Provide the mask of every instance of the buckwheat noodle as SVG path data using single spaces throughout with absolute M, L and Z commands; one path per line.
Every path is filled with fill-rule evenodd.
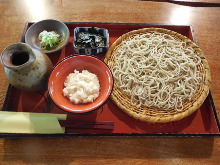
M 127 93 L 131 100 L 132 104 L 138 107 L 144 106 L 151 107 L 155 107 L 166 110 L 170 110 L 175 109 L 181 111 L 183 107 L 184 101 L 191 100 L 203 78 L 199 73 L 197 68 L 198 64 L 201 64 L 201 60 L 199 56 L 195 55 L 193 48 L 187 46 L 184 42 L 176 40 L 174 37 L 163 33 L 156 32 L 154 33 L 148 33 L 136 35 L 129 38 L 122 42 L 116 49 L 118 55 L 112 70 L 115 79 L 120 89 Z

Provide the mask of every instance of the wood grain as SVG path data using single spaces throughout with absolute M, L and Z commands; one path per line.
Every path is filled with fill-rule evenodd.
M 101 164 L 105 163 L 110 164 L 145 164 L 149 163 L 154 164 L 161 164 L 165 165 L 178 163 L 182 165 L 191 163 L 196 164 L 210 163 L 212 162 L 217 164 L 219 160 L 218 154 L 213 151 L 219 143 L 215 138 L 176 138 L 168 137 L 164 138 L 152 137 L 148 138 L 144 137 L 101 137 L 81 137 L 79 138 L 44 138 L 46 139 L 38 138 L 21 138 L 5 139 L 0 141 L 1 148 L 0 155 L 4 154 L 1 159 L 5 162 L 13 164 L 17 163 L 28 164 L 35 162 L 41 164 L 49 163 L 52 164 L 71 164 L 69 163 L 78 164 Z
M 48 18 L 58 19 L 62 21 L 85 22 L 112 22 L 135 23 L 151 23 L 181 25 L 190 24 L 194 29 L 198 44 L 205 54 L 210 66 L 212 75 L 212 85 L 211 90 L 219 117 L 220 115 L 220 78 L 219 74 L 220 50 L 220 9 L 217 7 L 192 7 L 162 2 L 127 0 L 50 0 L 35 0 L 31 1 L 27 0 L 0 0 L 0 26 L 1 30 L 0 37 L 0 51 L 2 52 L 5 47 L 12 43 L 19 42 L 23 32 L 24 24 L 28 21 L 37 21 Z M 195 164 L 219 164 L 220 160 L 220 138 L 215 138 L 157 137 L 80 137 L 76 138 L 72 137 L 60 138 L 61 137 L 47 138 L 29 138 L 0 138 L 0 164 L 97 164 L 166 164 Z M 2 65 L 0 65 L 0 77 L 1 81 L 0 88 L 0 106 L 2 106 L 7 89 L 8 83 L 6 79 Z
M 220 7 L 220 4 L 218 0 L 210 0 L 206 1 L 202 0 L 141 0 L 143 1 L 147 1 L 162 2 L 166 2 L 176 4 L 185 6 L 198 7 Z

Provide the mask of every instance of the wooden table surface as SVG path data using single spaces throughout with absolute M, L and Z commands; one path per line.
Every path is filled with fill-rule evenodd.
M 205 54 L 210 65 L 212 76 L 212 84 L 211 89 L 218 116 L 220 116 L 220 78 L 219 74 L 220 68 L 220 7 L 194 7 L 164 2 L 142 1 L 128 0 L 44 0 L 0 0 L 0 51 L 10 44 L 20 41 L 25 22 L 30 21 L 37 21 L 48 18 L 57 19 L 62 21 L 85 22 L 111 22 L 134 23 L 151 23 L 162 24 L 185 25 L 192 25 L 197 39 L 198 44 Z M 190 164 L 220 164 L 220 138 L 209 137 L 124 137 L 67 137 L 63 138 L 57 137 L 28 137 L 24 138 L 0 138 L 0 164 L 93 164 L 136 164 L 140 165 L 145 164 L 177 164 L 181 165 Z M 3 66 L 0 64 L 0 107 L 3 104 L 8 84 L 3 70 Z M 220 0 L 200 0 L 203 2 L 218 3 Z M 199 2 L 199 0 L 191 0 L 194 2 Z

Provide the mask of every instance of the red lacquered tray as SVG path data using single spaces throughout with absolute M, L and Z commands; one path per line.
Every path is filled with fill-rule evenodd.
M 71 122 L 92 121 L 114 121 L 114 129 L 79 129 L 67 128 L 65 134 L 60 134 L 60 136 L 75 135 L 84 135 L 86 136 L 91 135 L 114 136 L 135 136 L 133 135 L 144 136 L 220 136 L 219 121 L 216 112 L 211 93 L 210 92 L 204 103 L 198 110 L 188 117 L 176 122 L 172 122 L 164 124 L 155 124 L 143 122 L 133 119 L 123 112 L 109 99 L 107 101 L 101 108 L 89 114 L 78 115 L 67 113 L 67 120 Z M 170 25 L 148 24 L 138 24 L 116 23 L 94 23 L 65 22 L 70 31 L 70 36 L 69 43 L 59 52 L 48 55 L 54 65 L 64 58 L 75 54 L 73 46 L 73 31 L 75 27 L 96 27 L 108 29 L 110 38 L 110 45 L 119 37 L 123 34 L 136 29 L 151 27 L 157 27 L 169 29 L 177 32 L 187 37 L 193 41 L 196 42 L 194 34 L 191 26 L 176 26 Z M 3 111 L 31 112 L 60 113 L 66 113 L 55 105 L 50 98 L 47 91 L 44 93 L 32 93 L 20 92 L 10 85 L 9 84 L 7 95 L 3 107 Z M 24 42 L 24 35 L 26 31 L 34 22 L 28 22 L 25 27 L 21 42 Z M 98 59 L 104 59 L 105 53 L 95 55 Z

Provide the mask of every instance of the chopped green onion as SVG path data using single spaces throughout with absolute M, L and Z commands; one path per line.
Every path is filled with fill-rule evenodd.
M 50 50 L 54 48 L 61 42 L 60 35 L 56 32 L 54 31 L 48 32 L 45 30 L 39 34 L 39 36 L 40 44 L 41 48 L 48 50 Z

